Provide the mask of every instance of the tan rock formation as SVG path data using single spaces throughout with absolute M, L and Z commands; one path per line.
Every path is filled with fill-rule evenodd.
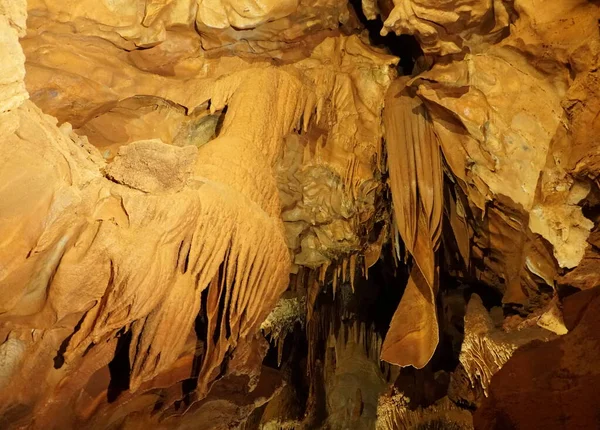
M 425 53 L 443 56 L 462 52 L 464 48 L 490 40 L 498 39 L 509 25 L 509 14 L 505 2 L 498 0 L 468 0 L 464 1 L 444 0 L 393 0 L 393 8 L 387 16 L 382 31 L 383 35 L 393 31 L 399 34 L 412 34 L 417 37 Z
M 392 430 L 427 428 L 440 428 L 462 430 L 468 430 L 473 428 L 471 413 L 457 407 L 446 397 L 430 407 L 424 409 L 410 410 L 408 406 L 409 399 L 405 398 L 402 393 L 395 393 L 390 396 L 382 396 L 378 408 L 378 417 L 376 427 L 377 430 L 381 430 L 394 429 Z
M 118 418 L 97 411 L 110 407 L 97 397 L 91 405 L 76 395 L 86 387 L 99 393 L 110 391 L 105 369 L 115 354 L 117 339 L 128 339 L 129 397 L 156 389 L 162 375 L 171 374 L 181 360 L 190 362 L 199 346 L 203 352 L 193 399 L 205 397 L 228 357 L 227 372 L 251 375 L 256 366 L 245 351 L 286 286 L 290 268 L 274 169 L 285 144 L 297 131 L 324 130 L 312 133 L 316 141 L 303 140 L 298 168 L 304 169 L 305 179 L 298 184 L 311 199 L 303 200 L 303 208 L 322 204 L 315 174 L 331 176 L 340 196 L 332 200 L 330 213 L 321 218 L 297 209 L 293 221 L 324 235 L 314 236 L 326 261 L 366 245 L 355 231 L 373 215 L 374 170 L 380 150 L 379 110 L 395 59 L 370 50 L 356 37 L 333 36 L 315 41 L 311 58 L 292 65 L 272 66 L 268 59 L 219 71 L 219 60 L 196 58 L 205 67 L 218 67 L 204 77 L 168 76 L 139 69 L 123 48 L 151 46 L 164 40 L 167 29 L 188 22 L 174 13 L 159 15 L 160 4 L 148 4 L 142 21 L 135 2 L 125 3 L 117 9 L 112 3 L 68 4 L 30 2 L 31 29 L 23 43 L 30 62 L 27 84 L 35 102 L 63 122 L 60 127 L 30 102 L 18 107 L 19 93 L 7 100 L 4 136 L 2 217 L 3 221 L 2 283 L 3 332 L 12 362 L 3 378 L 5 413 L 20 404 L 29 404 L 41 424 L 56 420 L 55 426 L 71 426 L 105 414 L 95 425 L 103 426 Z M 63 120 L 80 129 L 105 131 L 118 155 L 107 165 L 101 154 Z M 23 87 L 23 64 L 15 28 L 7 28 L 16 63 L 6 74 L 14 88 Z M 228 113 L 198 143 L 196 132 L 206 120 L 227 107 Z M 104 129 L 97 118 L 109 114 L 113 129 L 126 131 L 121 138 Z M 194 319 L 204 318 L 206 334 L 194 340 Z M 38 388 L 12 396 L 34 376 L 39 381 Z M 147 102 L 163 107 L 163 115 L 153 118 Z M 159 119 L 166 123 L 149 130 L 143 126 Z M 67 406 L 73 410 L 59 421 L 56 414 Z M 37 166 L 31 175 L 23 166 Z M 28 419 L 26 414 L 9 420 Z M 26 335 L 33 329 L 39 336 Z
M 0 113 L 3 113 L 19 106 L 28 96 L 23 80 L 25 75 L 24 62 L 25 58 L 18 39 L 25 34 L 25 19 L 26 13 L 25 6 L 25 2 L 11 2 L 7 0 L 3 0 L 0 4 L 0 34 L 2 38 L 2 42 L 0 46 L 0 53 L 4 59 L 0 73 L 0 87 L 2 95 L 0 101 Z
M 597 391 L 598 373 L 598 325 L 600 321 L 598 317 L 598 288 L 590 294 L 586 291 L 574 294 L 565 300 L 565 316 L 573 322 L 570 333 L 546 343 L 533 343 L 517 350 L 515 354 L 492 380 L 490 395 L 474 415 L 474 422 L 477 428 L 487 429 L 507 427 L 531 428 L 540 427 L 594 428 L 598 420 L 595 412 L 600 401 Z
M 507 362 L 518 347 L 537 339 L 546 341 L 552 338 L 552 333 L 534 326 L 530 327 L 526 326 L 511 330 L 503 330 L 495 327 L 492 320 L 479 297 L 475 294 L 469 302 L 465 319 L 465 337 L 459 359 L 469 378 L 472 385 L 480 384 L 486 394 L 493 375 Z
M 392 320 L 382 354 L 382 359 L 401 366 L 413 365 L 418 368 L 424 367 L 431 358 L 438 344 L 438 327 L 435 302 L 438 289 L 438 277 L 435 252 L 439 244 L 443 206 L 442 167 L 439 145 L 427 112 L 422 103 L 404 88 L 404 82 L 398 78 L 390 88 L 386 100 L 385 124 L 390 176 L 390 186 L 393 198 L 395 225 L 408 251 L 414 258 L 415 266 L 412 270 L 404 295 Z
M 541 350 L 563 347 L 570 361 L 558 367 L 575 368 L 591 320 L 567 308 L 573 288 L 593 293 L 598 280 L 600 202 L 599 119 L 600 6 L 590 0 L 365 0 L 353 2 L 338 0 L 0 0 L 0 283 L 0 428 L 243 428 L 296 427 L 416 428 L 451 423 L 457 428 L 470 428 L 470 413 L 436 393 L 409 400 L 398 368 L 412 366 L 416 375 L 447 375 L 436 380 L 457 403 L 460 381 L 478 385 L 487 396 L 476 421 L 484 428 L 498 428 L 494 413 L 508 406 L 505 366 L 517 366 L 526 357 L 543 367 Z M 396 76 L 403 40 L 391 35 L 413 35 L 423 51 L 410 76 Z M 451 288 L 455 298 L 451 311 L 438 296 Z M 512 424 L 529 423 L 520 413 L 507 413 Z M 529 342 L 559 337 L 542 346 Z

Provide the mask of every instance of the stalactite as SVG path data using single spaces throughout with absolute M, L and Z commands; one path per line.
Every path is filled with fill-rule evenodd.
M 438 289 L 438 270 L 435 258 L 435 251 L 439 244 L 443 200 L 442 191 L 442 167 L 438 141 L 423 104 L 405 90 L 406 79 L 399 79 L 389 88 L 384 116 L 388 157 L 395 223 L 404 244 L 414 260 L 414 266 L 403 297 L 390 326 L 383 348 L 382 359 L 401 366 L 413 365 L 418 368 L 424 367 L 433 355 L 438 342 L 438 325 L 435 306 L 435 299 Z
M 466 371 L 472 385 L 480 384 L 486 396 L 493 375 L 507 362 L 518 347 L 535 339 L 547 340 L 553 337 L 550 331 L 543 330 L 538 327 L 527 327 L 527 324 L 512 333 L 501 330 L 495 327 L 493 321 L 484 307 L 480 297 L 474 294 L 469 302 L 465 319 L 465 339 L 462 345 L 459 359 Z
M 594 311 L 598 279 L 600 180 L 597 147 L 600 41 L 600 9 L 595 1 L 480 0 L 202 0 L 0 0 L 0 283 L 0 427 L 10 429 L 197 428 L 201 430 L 293 428 L 471 428 L 471 407 L 478 427 L 593 427 L 598 400 L 593 391 L 597 325 Z M 581 406 L 580 413 L 564 414 L 564 404 Z M 531 381 L 550 390 L 536 390 Z

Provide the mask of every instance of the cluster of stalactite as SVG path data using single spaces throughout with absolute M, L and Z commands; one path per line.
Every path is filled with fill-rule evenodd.
M 597 304 L 600 188 L 597 143 L 599 125 L 600 6 L 590 0 L 560 0 L 549 5 L 539 0 L 267 0 L 0 0 L 0 148 L 0 428 L 160 428 L 329 429 L 498 428 L 504 425 L 532 425 L 535 415 L 583 428 L 594 419 L 589 413 L 567 414 L 559 404 L 582 402 L 592 411 L 600 402 L 583 381 L 597 377 Z M 531 417 L 513 375 L 548 381 L 568 373 L 576 385 L 554 384 L 544 398 L 554 408 L 534 408 Z M 530 359 L 544 371 L 518 368 Z M 563 349 L 545 367 L 544 356 Z M 415 37 L 410 48 L 401 34 Z

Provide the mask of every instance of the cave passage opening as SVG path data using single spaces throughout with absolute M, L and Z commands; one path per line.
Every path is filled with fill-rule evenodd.
M 369 20 L 365 15 L 362 8 L 361 0 L 349 0 L 357 17 L 368 33 L 371 44 L 376 47 L 385 49 L 391 54 L 399 57 L 398 70 L 398 74 L 407 76 L 412 74 L 416 62 L 419 57 L 423 56 L 423 52 L 416 38 L 412 35 L 404 34 L 400 35 L 390 32 L 386 36 L 382 36 L 380 32 L 383 27 L 383 22 L 379 14 L 375 20 Z

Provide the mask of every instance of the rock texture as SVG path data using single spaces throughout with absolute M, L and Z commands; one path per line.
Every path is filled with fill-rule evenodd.
M 478 428 L 597 427 L 595 329 L 600 191 L 598 143 L 599 119 L 600 5 L 589 0 L 366 0 L 349 2 L 340 0 L 0 0 L 0 269 L 0 427 L 17 429 L 260 428 Z M 407 35 L 413 35 L 421 50 L 409 52 Z
M 476 428 L 489 429 L 511 428 L 524 429 L 544 427 L 551 428 L 595 428 L 599 424 L 597 413 L 600 398 L 595 388 L 598 381 L 598 350 L 599 346 L 598 327 L 600 323 L 598 310 L 599 302 L 597 287 L 593 296 L 583 298 L 586 302 L 582 306 L 568 303 L 577 301 L 579 293 L 569 297 L 565 304 L 565 316 L 574 319 L 570 333 L 547 343 L 533 343 L 518 350 L 492 380 L 490 395 L 474 416 Z
M 190 39 L 193 22 L 185 17 L 197 7 L 183 4 L 148 4 L 141 16 L 137 2 L 79 4 L 29 2 L 29 31 L 22 43 L 28 60 L 27 86 L 35 104 L 25 101 L 23 57 L 15 28 L 5 19 L 15 65 L 5 73 L 13 94 L 5 105 L 2 206 L 2 334 L 9 363 L 3 372 L 3 410 L 6 424 L 56 427 L 125 425 L 134 413 L 152 411 L 154 425 L 186 411 L 200 410 L 215 381 L 239 375 L 238 386 L 256 390 L 266 342 L 259 337 L 259 328 L 287 286 L 294 254 L 304 255 L 303 264 L 317 267 L 367 244 L 357 233 L 359 216 L 363 223 L 373 217 L 374 170 L 381 149 L 379 120 L 384 90 L 389 83 L 395 58 L 372 51 L 355 36 L 327 35 L 312 42 L 312 56 L 302 61 L 274 66 L 269 56 L 255 61 L 233 60 L 234 68 L 221 66 L 221 57 L 208 58 L 199 50 L 192 62 L 207 72 L 146 70 L 130 54 L 135 47 L 150 48 L 175 37 L 166 55 L 190 55 L 189 44 L 200 42 L 197 34 Z M 297 186 L 304 207 L 298 207 L 294 195 L 282 206 L 276 176 L 281 152 L 298 148 L 298 138 L 302 149 L 291 169 L 302 170 L 304 178 Z M 262 10 L 246 24 L 251 27 L 290 13 L 290 8 Z M 335 192 L 329 211 L 313 220 L 331 186 Z M 305 229 L 311 249 L 288 239 L 290 228 L 297 236 Z M 33 377 L 38 381 L 34 389 L 23 391 L 18 388 L 30 384 Z M 197 10 L 199 22 L 208 19 L 202 6 Z M 88 140 L 81 130 L 102 132 Z M 228 17 L 235 26 L 241 24 L 235 14 Z M 315 179 L 320 177 L 332 178 L 321 186 Z M 60 123 L 41 112 L 39 108 L 58 117 Z M 360 78 L 365 73 L 374 77 L 364 83 Z M 123 410 L 121 401 L 133 406 Z
M 514 2 L 515 24 L 500 40 L 493 39 L 495 25 L 484 25 L 486 38 L 476 37 L 477 45 L 450 43 L 445 38 L 451 31 L 439 32 L 450 18 L 455 25 L 461 22 L 459 10 L 469 10 L 473 25 L 463 25 L 481 35 L 476 25 L 478 13 L 489 19 L 505 14 L 508 4 L 494 2 L 493 13 L 485 14 L 485 7 L 492 8 L 491 2 L 458 5 L 453 2 L 432 2 L 428 5 L 412 2 L 398 2 L 386 20 L 382 34 L 391 29 L 414 32 L 422 42 L 424 52 L 442 57 L 429 69 L 413 77 L 406 85 L 425 103 L 451 177 L 449 186 L 455 190 L 449 209 L 450 224 L 458 252 L 476 278 L 502 291 L 505 305 L 516 305 L 530 312 L 546 300 L 542 291 L 546 286 L 553 288 L 561 270 L 576 268 L 582 261 L 594 223 L 583 215 L 581 203 L 590 191 L 591 184 L 568 165 L 567 145 L 575 145 L 579 138 L 573 134 L 564 106 L 579 79 L 594 73 L 598 60 L 598 33 L 588 33 L 584 24 L 581 32 L 571 37 L 563 48 L 549 33 L 548 26 L 560 26 L 558 14 L 569 8 L 565 5 L 544 12 L 544 19 L 529 19 L 535 2 Z M 406 332 L 417 338 L 412 344 L 431 342 L 422 348 L 430 358 L 435 342 L 435 329 L 427 328 L 435 323 L 435 317 L 424 318 L 424 303 L 431 302 L 430 295 L 422 291 L 409 300 L 417 312 L 403 312 L 403 319 L 412 319 L 413 329 L 396 328 L 393 320 L 388 338 Z M 406 178 L 400 182 L 409 201 L 394 201 L 396 218 L 406 222 L 412 218 L 397 210 L 419 210 L 414 187 L 420 187 L 425 175 L 415 179 Z M 583 9 L 598 17 L 598 7 L 585 2 L 574 2 L 569 12 L 573 17 Z M 544 56 L 524 41 L 533 35 L 547 42 Z M 576 60 L 564 52 L 575 47 L 591 54 L 575 67 Z M 394 131 L 397 122 L 386 130 L 389 146 L 395 133 L 409 133 L 410 126 Z M 384 359 L 400 364 L 404 363 L 403 353 L 409 356 L 413 353 L 405 350 L 393 358 L 384 355 Z M 424 135 L 412 132 L 423 152 Z M 431 184 L 428 190 L 441 203 L 441 195 Z M 411 255 L 411 238 L 400 231 Z M 410 282 L 401 306 L 408 301 L 412 290 Z M 436 170 L 438 163 L 434 160 L 427 175 Z M 420 256 L 415 256 L 415 265 L 421 269 Z M 416 170 L 420 167 L 416 157 L 411 168 Z M 436 219 L 431 213 L 425 219 L 431 221 Z M 430 303 L 428 314 L 433 314 L 434 308 Z M 392 182 L 394 166 L 389 165 Z M 415 364 L 415 360 L 407 359 L 405 364 Z M 454 13 L 443 13 L 450 7 Z M 393 156 L 393 146 L 387 150 Z M 403 165 L 402 172 L 410 171 Z M 459 57 L 448 55 L 462 53 Z

